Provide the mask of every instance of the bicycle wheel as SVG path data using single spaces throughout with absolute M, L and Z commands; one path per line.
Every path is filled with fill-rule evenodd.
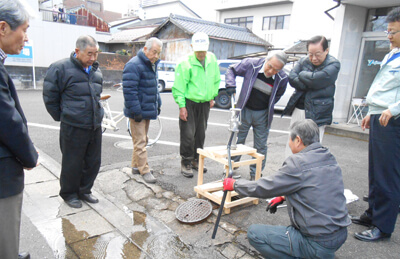
M 161 135 L 162 131 L 162 125 L 161 121 L 159 117 L 158 116 L 156 120 L 150 120 L 149 130 L 148 133 L 148 141 L 147 146 L 151 146 L 155 144 L 159 139 Z M 127 127 L 129 135 L 132 136 L 130 128 L 130 121 L 128 117 L 127 120 Z

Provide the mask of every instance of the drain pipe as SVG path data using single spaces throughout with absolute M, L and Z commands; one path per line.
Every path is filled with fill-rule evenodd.
M 341 0 L 334 0 L 332 1 L 337 2 L 337 5 L 323 12 L 327 15 L 327 16 L 333 20 L 334 20 L 334 16 L 333 18 L 329 13 L 329 11 L 331 11 L 337 8 L 341 5 Z

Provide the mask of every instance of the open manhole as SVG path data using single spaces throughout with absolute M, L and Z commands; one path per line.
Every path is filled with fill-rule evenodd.
M 198 223 L 204 220 L 209 216 L 211 215 L 212 211 L 212 205 L 208 200 L 200 199 L 192 199 L 178 206 L 175 212 L 176 217 L 180 222 L 189 224 L 193 224 Z

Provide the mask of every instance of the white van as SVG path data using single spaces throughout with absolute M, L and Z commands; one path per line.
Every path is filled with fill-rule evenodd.
M 174 83 L 175 78 L 175 74 L 176 62 L 162 61 L 158 63 L 158 88 L 159 92 L 162 92 L 166 90 L 171 90 Z

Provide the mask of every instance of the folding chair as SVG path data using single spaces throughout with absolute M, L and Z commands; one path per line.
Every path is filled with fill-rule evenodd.
M 360 126 L 360 124 L 364 117 L 363 114 L 363 110 L 368 106 L 366 102 L 366 99 L 362 98 L 353 98 L 351 103 L 354 111 L 352 115 L 348 121 L 347 124 L 349 124 L 352 119 L 355 119 L 357 122 L 358 126 Z

